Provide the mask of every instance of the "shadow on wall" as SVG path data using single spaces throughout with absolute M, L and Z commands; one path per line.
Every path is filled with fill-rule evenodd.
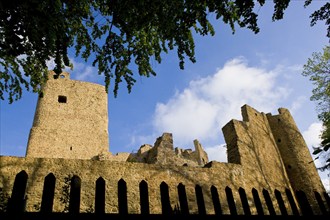
M 288 198 L 291 210 L 288 210 L 284 204 L 284 200 L 281 192 L 277 190 L 274 191 L 276 201 L 271 200 L 270 192 L 264 189 L 260 195 L 256 189 L 252 188 L 252 193 L 256 210 L 258 215 L 263 217 L 266 213 L 261 204 L 261 195 L 266 202 L 267 212 L 271 216 L 276 214 L 274 207 L 275 202 L 278 204 L 282 216 L 287 216 L 291 213 L 296 216 L 310 216 L 315 215 L 304 192 L 299 190 L 295 192 L 298 204 L 295 203 L 291 191 L 287 189 L 284 193 L 286 198 Z M 178 184 L 177 189 L 179 203 L 173 207 L 170 202 L 169 191 L 168 185 L 164 182 L 159 185 L 162 215 L 195 215 L 206 216 L 207 211 L 205 207 L 204 196 L 205 193 L 200 185 L 195 185 L 195 193 L 198 209 L 198 213 L 192 213 L 189 209 L 186 190 L 182 183 Z M 17 174 L 14 183 L 11 196 L 7 195 L 0 187 L 0 211 L 7 214 L 3 216 L 15 215 L 21 213 L 25 213 L 25 209 L 27 201 L 26 195 L 26 191 L 28 176 L 24 170 Z M 79 176 L 74 175 L 65 178 L 65 184 L 62 189 L 62 193 L 61 202 L 65 205 L 62 213 L 80 214 L 81 180 Z M 36 206 L 36 212 L 41 213 L 52 213 L 55 189 L 56 177 L 51 173 L 45 177 L 41 203 L 40 206 Z M 227 201 L 220 201 L 218 188 L 211 185 L 209 189 L 211 194 L 214 211 L 216 216 L 220 215 L 224 215 L 221 203 L 227 203 L 230 211 L 230 215 L 234 216 L 238 215 L 236 203 L 233 196 L 233 191 L 229 186 L 225 187 L 225 192 Z M 84 213 L 105 214 L 105 201 L 106 181 L 100 176 L 95 183 L 94 206 L 88 209 L 83 211 Z M 125 215 L 129 214 L 128 209 L 127 186 L 124 178 L 118 181 L 118 215 Z M 150 215 L 149 192 L 148 184 L 144 179 L 139 183 L 140 205 L 141 215 Z M 314 192 L 316 200 L 323 215 L 330 215 L 330 197 L 325 193 Z M 244 215 L 251 216 L 251 209 L 247 198 L 245 189 L 240 187 L 239 190 L 240 201 L 244 211 Z M 297 210 L 300 206 L 301 213 Z

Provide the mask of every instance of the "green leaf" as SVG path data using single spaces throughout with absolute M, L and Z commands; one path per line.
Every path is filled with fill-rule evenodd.
M 315 155 L 319 154 L 321 151 L 322 153 L 322 149 L 318 148 L 314 150 L 312 154 Z

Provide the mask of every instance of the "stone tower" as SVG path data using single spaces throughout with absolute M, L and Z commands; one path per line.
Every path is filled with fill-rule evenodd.
M 96 156 L 109 150 L 107 95 L 105 91 L 104 86 L 92 83 L 70 80 L 70 75 L 66 72 L 62 72 L 57 78 L 53 71 L 49 72 L 48 80 L 43 87 L 42 92 L 39 96 L 32 128 L 30 132 L 26 154 L 26 157 L 49 158 L 86 159 L 91 159 Z
M 293 190 L 298 191 L 304 191 L 309 200 L 313 200 L 315 197 L 314 192 L 323 191 L 324 187 L 320 179 L 314 162 L 310 152 L 305 141 L 288 109 L 282 108 L 278 109 L 279 114 L 274 116 L 269 113 L 267 115 L 268 120 L 283 161 Z M 316 206 L 314 202 L 312 205 Z
M 263 174 L 268 184 L 276 186 L 280 183 L 284 183 L 291 187 L 294 192 L 303 191 L 306 195 L 311 205 L 313 210 L 318 210 L 318 204 L 315 198 L 315 192 L 325 192 L 325 190 L 305 141 L 288 109 L 282 108 L 278 109 L 279 114 L 274 116 L 269 113 L 258 112 L 253 108 L 247 105 L 241 107 L 243 119 L 244 121 L 232 120 L 223 127 L 223 131 L 227 146 L 228 152 L 228 162 L 252 167 L 256 170 Z

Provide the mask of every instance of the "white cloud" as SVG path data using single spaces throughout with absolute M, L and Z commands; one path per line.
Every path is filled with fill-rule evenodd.
M 208 157 L 209 161 L 216 160 L 214 161 L 223 162 L 227 162 L 227 156 L 226 149 L 227 151 L 226 145 L 222 144 L 224 145 L 217 145 L 213 147 L 206 147 L 205 150 L 208 155 Z
M 52 58 L 51 59 L 46 61 L 46 64 L 48 68 L 48 70 L 53 70 L 55 67 L 55 60 L 56 59 Z
M 303 66 L 301 65 L 290 65 L 292 66 L 287 66 L 287 68 L 290 72 L 294 72 L 301 73 L 303 70 Z
M 202 136 L 203 137 L 209 137 L 212 132 L 212 128 L 216 125 L 214 120 L 217 115 L 217 107 L 211 103 L 198 97 L 192 90 L 187 89 L 182 93 L 175 96 L 166 104 L 158 103 L 156 107 L 156 116 L 154 122 L 154 126 L 160 131 L 165 131 L 176 134 L 175 135 L 176 140 L 179 139 L 184 141 L 184 143 L 190 142 L 194 139 L 192 137 Z
M 303 136 L 307 145 L 308 146 L 311 153 L 313 152 L 313 147 L 315 147 L 319 146 L 321 141 L 320 136 L 321 132 L 323 128 L 321 122 L 315 122 L 317 123 L 312 123 L 307 130 L 302 133 Z M 328 171 L 318 171 L 319 174 L 322 182 L 325 188 L 329 193 L 330 190 L 330 172 Z M 316 167 L 321 167 L 325 165 L 326 157 L 327 159 L 326 154 L 320 154 L 322 155 L 317 155 L 319 158 L 315 160 L 314 161 Z M 312 155 L 314 159 L 317 156 Z
M 323 128 L 322 123 L 320 122 L 315 122 L 310 125 L 306 131 L 302 132 L 302 134 L 307 145 L 313 158 L 315 159 L 317 157 L 313 155 L 312 155 L 313 149 L 313 147 L 315 147 L 319 146 L 321 142 L 320 135 Z M 318 171 L 319 175 L 324 186 L 326 190 L 326 191 L 330 192 L 330 172 L 328 171 Z M 324 155 L 316 155 L 319 156 L 319 159 L 314 160 L 315 165 L 316 167 L 320 167 L 324 165 L 325 160 L 324 156 L 326 155 L 322 154 Z
M 291 107 L 289 109 L 292 115 L 294 115 L 297 110 L 299 110 L 307 100 L 308 100 L 306 96 L 299 96 L 296 100 L 292 102 Z
M 307 130 L 302 133 L 303 136 L 307 145 L 311 151 L 313 151 L 312 148 L 313 146 L 316 147 L 320 144 L 321 141 L 320 136 L 322 128 L 322 123 L 320 122 L 315 122 L 310 125 Z
M 64 70 L 70 73 L 72 79 L 74 79 L 84 81 L 96 82 L 103 78 L 102 77 L 98 75 L 98 71 L 97 68 L 94 67 L 87 64 L 88 63 L 79 62 L 75 59 L 74 58 L 70 58 L 70 61 L 73 65 L 73 69 L 71 70 L 70 68 L 66 67 Z M 53 69 L 55 68 L 55 64 L 54 57 L 46 62 L 48 69 Z
M 248 66 L 247 61 L 241 57 L 232 60 L 226 63 L 223 68 L 217 70 L 215 74 L 207 77 L 198 79 L 190 82 L 189 86 L 181 92 L 177 92 L 174 96 L 165 103 L 158 103 L 155 110 L 153 124 L 156 133 L 169 132 L 173 133 L 176 143 L 181 147 L 189 145 L 192 140 L 197 138 L 205 148 L 219 144 L 219 138 L 222 133 L 221 128 L 233 118 L 241 119 L 240 109 L 245 103 L 255 108 L 259 111 L 268 112 L 278 108 L 278 103 L 287 97 L 290 92 L 290 89 L 276 85 L 276 79 L 279 74 L 278 70 L 270 70 Z
M 321 179 L 322 182 L 327 192 L 330 192 L 330 175 L 329 177 L 330 174 L 327 175 L 329 176 L 325 175 L 326 176 L 328 176 L 326 177 Z
M 94 78 L 94 74 L 97 74 L 97 70 L 94 68 L 90 66 L 85 66 L 87 67 L 84 67 L 80 73 L 77 73 L 79 70 L 74 71 L 76 72 L 76 79 L 80 80 L 85 81 L 91 78 Z
M 130 143 L 127 145 L 123 147 L 129 149 L 134 149 L 136 152 L 140 146 L 144 144 L 148 144 L 153 145 L 156 140 L 157 137 L 161 135 L 161 134 L 157 136 L 156 134 L 153 134 L 149 135 L 144 135 L 146 136 L 140 135 L 135 135 L 131 136 Z M 139 147 L 136 149 L 135 145 Z
M 102 78 L 99 74 L 98 76 L 98 69 L 85 63 L 79 62 L 74 59 L 71 59 L 71 61 L 73 65 L 72 78 L 83 81 L 88 81 L 95 82 L 101 79 Z

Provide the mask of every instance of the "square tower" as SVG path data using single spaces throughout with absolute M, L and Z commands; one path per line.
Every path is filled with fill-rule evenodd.
M 69 73 L 64 72 L 57 76 L 53 71 L 50 71 L 47 82 L 45 83 L 39 96 L 33 123 L 32 129 L 31 127 L 26 154 L 26 157 L 49 158 L 86 159 L 91 159 L 101 153 L 109 152 L 108 125 L 107 93 L 102 85 L 74 80 L 71 80 Z

